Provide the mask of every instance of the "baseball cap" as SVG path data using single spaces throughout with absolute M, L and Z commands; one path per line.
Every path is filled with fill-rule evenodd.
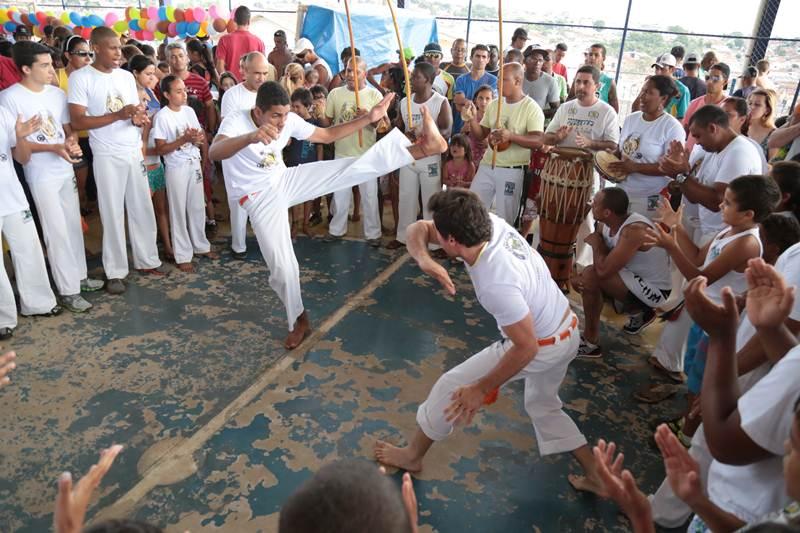
M 714 69 L 716 69 L 722 72 L 726 80 L 730 78 L 730 67 L 725 63 L 721 62 L 713 65 L 709 70 Z
M 274 36 L 275 37 L 281 37 L 286 38 L 286 34 L 284 30 L 278 29 L 280 30 L 275 31 Z
M 403 48 L 403 54 L 407 62 L 408 61 L 409 61 L 415 57 L 415 55 L 412 48 L 407 46 Z M 396 53 L 400 54 L 400 52 L 399 48 L 396 52 Z
M 664 67 L 669 66 L 674 67 L 677 65 L 677 61 L 675 57 L 670 53 L 665 53 L 658 57 L 656 61 L 650 67 Z
M 528 35 L 527 30 L 521 27 L 520 27 L 515 30 L 513 35 L 512 40 L 515 40 L 519 38 L 523 38 L 527 40 L 528 40 Z
M 293 52 L 296 55 L 301 53 L 306 50 L 314 51 L 314 45 L 309 39 L 305 38 L 299 38 L 296 42 Z
M 26 25 L 18 25 L 14 31 L 12 35 L 16 37 L 19 36 L 30 36 L 31 34 Z
M 757 78 L 758 76 L 758 72 L 756 68 L 757 67 L 751 66 L 746 68 L 740 77 L 741 78 Z
M 435 42 L 431 42 L 426 45 L 424 49 L 424 54 L 433 54 L 437 53 L 441 55 L 442 53 L 442 49 L 439 43 Z
M 549 50 L 545 49 L 539 44 L 532 44 L 534 45 L 529 45 L 524 51 L 522 56 L 526 58 L 535 53 L 540 53 L 546 62 L 549 58 Z
M 684 65 L 691 64 L 700 64 L 700 62 L 698 58 L 698 55 L 694 53 L 688 53 L 683 63 Z

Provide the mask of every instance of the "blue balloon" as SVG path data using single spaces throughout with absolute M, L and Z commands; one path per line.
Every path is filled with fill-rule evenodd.
M 32 25 L 37 26 L 40 24 L 39 21 L 35 15 L 31 14 L 29 17 L 29 20 Z
M 176 33 L 181 34 L 186 34 L 187 32 L 187 28 L 188 24 L 184 21 L 183 21 L 176 23 Z
M 80 25 L 84 27 L 91 27 L 92 23 L 91 18 L 91 16 L 87 15 L 88 16 L 83 16 L 81 19 L 81 23 Z
M 196 22 L 192 22 L 187 24 L 187 33 L 192 36 L 196 36 L 199 31 L 200 27 L 200 23 Z
M 168 19 L 166 6 L 160 6 L 158 10 L 158 16 L 160 21 L 167 21 Z
M 76 12 L 72 12 L 68 15 L 72 23 L 76 26 L 81 26 L 83 21 L 82 22 L 82 17 Z
M 139 24 L 139 19 L 133 19 L 129 21 L 129 28 L 132 30 L 137 31 L 141 31 L 141 28 Z
M 17 25 L 14 21 L 9 21 L 4 24 L 4 26 L 5 30 L 10 33 L 12 33 L 16 29 Z
M 91 26 L 96 27 L 105 25 L 104 24 L 104 20 L 100 17 L 97 15 L 92 15 L 89 17 Z

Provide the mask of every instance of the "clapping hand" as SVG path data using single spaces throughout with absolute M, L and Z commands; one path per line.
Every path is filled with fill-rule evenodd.
M 693 320 L 711 337 L 715 338 L 730 334 L 736 331 L 739 319 L 738 311 L 733 293 L 729 287 L 725 287 L 722 291 L 722 305 L 715 304 L 706 294 L 707 280 L 704 276 L 698 276 L 689 282 L 684 292 L 685 303 L 688 311 Z
M 466 123 L 476 118 L 477 114 L 477 109 L 472 101 L 467 100 L 463 105 L 461 112 L 461 116 L 462 120 Z
M 558 128 L 554 134 L 559 143 L 564 141 L 569 135 L 572 131 L 574 127 L 563 125 Z
M 620 452 L 615 458 L 616 446 L 613 442 L 607 443 L 601 439 L 593 449 L 597 471 L 609 496 L 631 520 L 635 524 L 652 523 L 652 512 L 650 504 L 645 494 L 639 489 L 633 476 L 629 470 L 623 468 L 624 455 Z
M 783 324 L 793 308 L 795 296 L 795 287 L 788 287 L 784 279 L 776 269 L 759 258 L 749 259 L 747 268 L 745 272 L 748 283 L 748 289 L 746 307 L 749 319 L 755 327 L 766 328 L 778 328 Z
M 577 133 L 575 141 L 576 145 L 580 148 L 587 149 L 587 150 L 592 149 L 593 142 L 590 138 L 586 136 L 581 133 Z
M 659 171 L 668 176 L 675 177 L 679 174 L 688 174 L 691 170 L 689 162 L 689 155 L 681 141 L 673 140 L 670 145 L 666 155 L 659 160 Z
M 671 203 L 667 199 L 662 197 L 659 201 L 659 204 L 657 208 L 655 220 L 661 223 L 665 226 L 672 229 L 681 224 L 682 221 L 684 205 L 680 205 L 677 211 L 673 210 Z
M 645 237 L 642 246 L 657 246 L 668 250 L 677 248 L 678 244 L 676 235 L 677 231 L 665 231 L 661 224 L 655 224 L 654 228 L 647 228 L 645 231 Z
M 674 494 L 690 506 L 694 506 L 705 498 L 699 475 L 699 466 L 696 460 L 689 455 L 688 451 L 666 425 L 662 424 L 656 429 L 655 439 L 663 458 L 667 477 Z

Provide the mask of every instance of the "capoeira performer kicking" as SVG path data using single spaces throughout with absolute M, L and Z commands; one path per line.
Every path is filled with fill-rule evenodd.
M 418 221 L 408 228 L 408 250 L 423 271 L 437 279 L 449 294 L 455 294 L 455 287 L 446 270 L 429 256 L 428 243 L 438 243 L 448 255 L 462 259 L 472 280 L 479 302 L 495 319 L 504 337 L 441 376 L 417 411 L 417 428 L 407 447 L 399 448 L 382 441 L 376 442 L 374 454 L 381 463 L 414 472 L 421 470 L 423 457 L 434 442 L 444 440 L 452 431 L 456 423 L 470 424 L 477 412 L 505 383 L 525 379 L 525 408 L 533 423 L 541 455 L 571 451 L 583 468 L 585 476 L 568 476 L 576 489 L 603 493 L 603 486 L 596 473 L 594 460 L 586 439 L 563 409 L 557 393 L 571 361 L 576 357 L 580 340 L 577 318 L 551 276 L 543 260 L 512 227 L 501 218 L 489 214 L 476 193 L 455 188 L 434 195 L 429 202 L 434 221 Z
M 424 112 L 422 140 L 413 145 L 398 129 L 393 130 L 360 157 L 318 162 L 287 168 L 282 161 L 282 151 L 290 138 L 328 144 L 378 123 L 385 115 L 393 97 L 389 95 L 367 113 L 351 121 L 328 128 L 315 127 L 290 111 L 289 95 L 277 82 L 266 82 L 258 90 L 255 107 L 250 110 L 235 112 L 225 117 L 210 149 L 210 159 L 222 161 L 223 169 L 231 184 L 230 194 L 235 196 L 248 214 L 263 256 L 270 270 L 270 284 L 285 306 L 290 330 L 284 344 L 287 349 L 297 348 L 311 328 L 301 297 L 298 263 L 292 248 L 287 208 L 338 190 L 347 189 L 423 158 L 442 153 L 447 149 L 447 142 L 440 134 L 434 120 Z

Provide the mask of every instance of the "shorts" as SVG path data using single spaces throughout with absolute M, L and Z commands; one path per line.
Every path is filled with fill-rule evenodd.
M 698 395 L 701 390 L 708 349 L 708 335 L 695 323 L 693 323 L 688 335 L 686 347 L 686 351 L 684 355 L 684 371 L 687 376 L 687 383 L 688 389 L 691 394 Z
M 78 163 L 73 164 L 73 168 L 75 170 L 89 167 L 92 160 L 92 152 L 90 146 L 88 137 L 79 137 L 78 143 L 81 149 L 83 155 Z
M 623 268 L 618 272 L 623 282 L 628 289 L 630 295 L 637 301 L 649 308 L 655 308 L 667 301 L 671 292 L 671 288 L 665 289 L 660 289 L 651 285 L 648 281 L 626 268 Z
M 161 190 L 165 190 L 166 186 L 164 166 L 161 163 L 157 168 L 147 171 L 150 190 L 152 194 Z

